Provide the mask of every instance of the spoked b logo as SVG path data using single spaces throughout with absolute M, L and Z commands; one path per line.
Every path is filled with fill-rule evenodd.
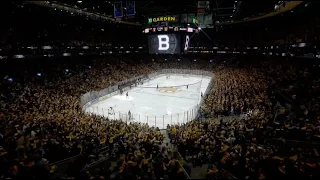
M 189 39 L 190 41 L 189 36 L 188 34 L 186 37 L 184 49 L 185 51 L 188 50 L 189 44 Z
M 169 36 L 167 35 L 159 35 L 157 36 L 158 38 L 159 43 L 158 50 L 161 51 L 165 51 L 169 49 Z

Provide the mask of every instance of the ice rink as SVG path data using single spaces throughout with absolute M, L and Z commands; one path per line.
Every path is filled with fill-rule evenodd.
M 198 108 L 198 105 L 201 99 L 201 92 L 205 92 L 212 77 L 191 75 L 169 75 L 168 79 L 166 75 L 161 75 L 144 83 L 125 92 L 121 95 L 116 95 L 102 101 L 96 103 L 88 107 L 85 111 L 91 113 L 102 115 L 111 119 L 121 119 L 128 122 L 133 121 L 144 123 L 148 123 L 149 126 L 156 126 L 160 128 L 165 128 L 169 124 L 185 123 L 190 120 L 196 117 L 196 112 Z M 129 119 L 128 113 L 130 110 L 131 118 Z M 128 92 L 129 97 L 125 97 L 127 92 Z

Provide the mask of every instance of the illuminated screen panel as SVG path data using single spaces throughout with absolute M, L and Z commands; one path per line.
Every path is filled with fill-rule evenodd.
M 149 35 L 148 38 L 149 53 L 152 54 L 181 54 L 181 38 L 179 34 L 152 34 L 154 35 Z

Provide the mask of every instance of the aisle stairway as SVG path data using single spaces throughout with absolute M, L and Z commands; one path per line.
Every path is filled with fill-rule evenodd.
M 191 173 L 190 175 L 191 179 L 206 179 L 206 176 L 208 164 L 205 164 L 201 167 L 192 167 L 191 169 Z M 160 130 L 160 131 L 164 136 L 165 137 L 163 143 L 163 145 L 167 145 L 165 144 L 168 143 L 168 147 L 170 147 L 174 149 L 176 148 L 170 143 L 170 139 L 168 135 L 167 130 Z M 182 158 L 179 160 L 180 162 L 182 166 L 185 162 Z
M 162 145 L 166 145 L 164 144 L 168 143 L 169 147 L 173 147 L 173 146 L 170 142 L 170 140 L 166 129 L 163 129 L 159 131 L 165 136 L 163 137 L 165 137 Z

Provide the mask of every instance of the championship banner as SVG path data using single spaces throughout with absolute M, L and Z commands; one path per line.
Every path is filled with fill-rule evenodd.
M 197 10 L 197 14 L 203 14 L 205 11 L 206 5 L 206 1 L 198 1 Z
M 195 24 L 194 19 L 196 19 L 196 14 L 187 14 L 187 23 L 193 24 L 192 23 L 194 24 L 194 22 Z
M 126 14 L 127 16 L 131 16 L 135 15 L 135 1 L 126 1 Z
M 209 28 L 212 27 L 213 27 L 213 18 L 211 17 L 213 17 L 212 13 L 209 14 L 204 16 L 203 25 L 204 23 L 205 27 Z
M 203 24 L 204 22 L 204 17 L 205 17 L 203 13 L 198 13 L 197 16 L 197 20 L 198 24 Z
M 114 2 L 114 18 L 118 18 L 123 17 L 123 9 L 122 2 L 120 1 L 118 2 Z
M 197 18 L 198 24 L 202 24 L 204 19 L 205 10 L 207 5 L 207 1 L 198 1 L 197 10 Z
M 183 23 L 187 23 L 188 22 L 187 15 L 188 14 L 181 14 L 180 17 L 180 22 Z
M 205 9 L 206 7 L 206 1 L 198 1 L 198 5 L 197 6 L 198 8 L 202 8 Z

